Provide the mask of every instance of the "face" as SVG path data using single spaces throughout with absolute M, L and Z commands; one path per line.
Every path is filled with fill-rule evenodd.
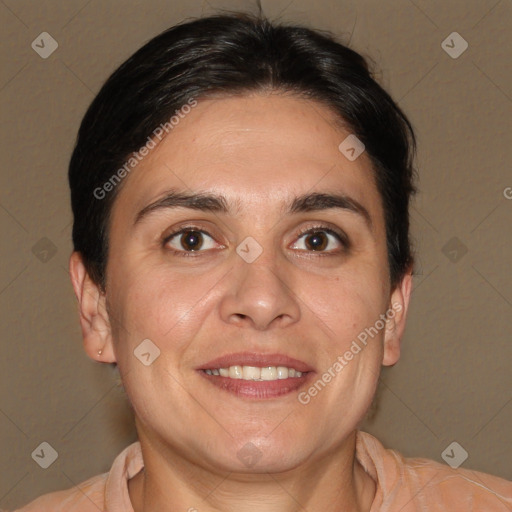
M 87 351 L 96 359 L 116 361 L 137 419 L 138 436 L 154 446 L 173 451 L 202 466 L 232 471 L 251 471 L 248 460 L 255 456 L 254 471 L 283 471 L 339 450 L 363 417 L 373 398 L 381 365 L 396 363 L 409 294 L 407 277 L 394 291 L 390 289 L 383 208 L 366 153 L 351 162 L 337 147 L 351 133 L 341 129 L 329 109 L 311 101 L 278 94 L 201 100 L 125 179 L 112 211 L 105 297 L 89 282 L 107 313 L 85 312 L 82 303 L 82 324 Z M 193 204 L 176 194 L 214 196 Z M 225 368 L 221 375 L 209 375 L 205 369 Z M 305 371 L 302 376 L 292 377 L 289 368 Z

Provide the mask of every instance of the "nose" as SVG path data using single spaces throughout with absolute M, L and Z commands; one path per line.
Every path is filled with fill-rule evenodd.
M 254 262 L 248 263 L 239 258 L 236 262 L 230 275 L 230 285 L 223 295 L 220 306 L 220 314 L 224 322 L 241 326 L 249 326 L 258 330 L 265 330 L 275 326 L 283 328 L 297 322 L 300 318 L 300 301 L 296 293 L 286 281 L 286 274 L 283 267 L 284 261 L 280 266 L 270 251 L 266 251 Z

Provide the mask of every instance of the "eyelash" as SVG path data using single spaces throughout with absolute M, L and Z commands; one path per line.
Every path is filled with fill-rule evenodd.
M 342 252 L 347 252 L 350 248 L 350 244 L 346 235 L 342 231 L 338 232 L 335 230 L 324 225 L 316 225 L 307 228 L 301 229 L 298 234 L 298 238 L 308 234 L 312 234 L 320 232 L 324 232 L 336 237 L 343 247 Z M 187 225 L 182 227 L 178 230 L 166 235 L 162 240 L 162 246 L 164 249 L 167 243 L 175 237 L 180 235 L 188 231 L 197 231 L 207 235 L 213 239 L 215 238 L 205 230 L 196 225 Z M 184 257 L 197 257 L 200 253 L 206 251 L 180 251 L 170 248 L 165 249 L 177 256 Z M 327 256 L 338 255 L 339 251 L 335 253 L 323 251 L 318 252 L 314 251 L 307 251 L 305 252 L 313 253 L 317 256 Z

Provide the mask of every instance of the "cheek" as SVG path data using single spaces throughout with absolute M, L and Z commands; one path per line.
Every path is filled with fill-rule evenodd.
M 309 309 L 313 314 L 312 318 L 316 320 L 331 340 L 331 346 L 341 350 L 367 328 L 374 325 L 380 314 L 384 312 L 386 306 L 385 293 L 383 289 L 382 279 L 378 267 L 359 269 L 352 267 L 319 282 L 314 287 L 304 279 L 302 296 Z
M 124 353 L 129 357 L 137 345 L 146 339 L 150 339 L 168 358 L 179 358 L 180 354 L 194 337 L 201 327 L 203 318 L 207 314 L 205 308 L 208 303 L 209 291 L 218 280 L 215 275 L 187 276 L 175 271 L 170 271 L 163 266 L 143 269 L 124 269 L 112 281 L 112 288 L 118 291 L 112 303 L 112 315 L 122 322 L 122 328 L 117 330 L 114 336 L 119 356 Z

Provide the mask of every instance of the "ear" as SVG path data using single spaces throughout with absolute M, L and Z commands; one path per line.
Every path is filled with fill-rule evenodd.
M 384 351 L 382 365 L 387 366 L 394 365 L 400 358 L 401 339 L 405 328 L 406 320 L 412 285 L 412 268 L 404 276 L 400 282 L 391 293 L 390 302 L 386 315 L 387 316 L 384 340 Z
M 81 254 L 74 251 L 70 257 L 69 270 L 75 294 L 78 300 L 79 306 L 80 322 L 85 350 L 89 357 L 99 362 L 112 363 L 116 361 L 113 345 L 109 316 L 106 307 L 106 295 L 90 277 L 85 267 Z

